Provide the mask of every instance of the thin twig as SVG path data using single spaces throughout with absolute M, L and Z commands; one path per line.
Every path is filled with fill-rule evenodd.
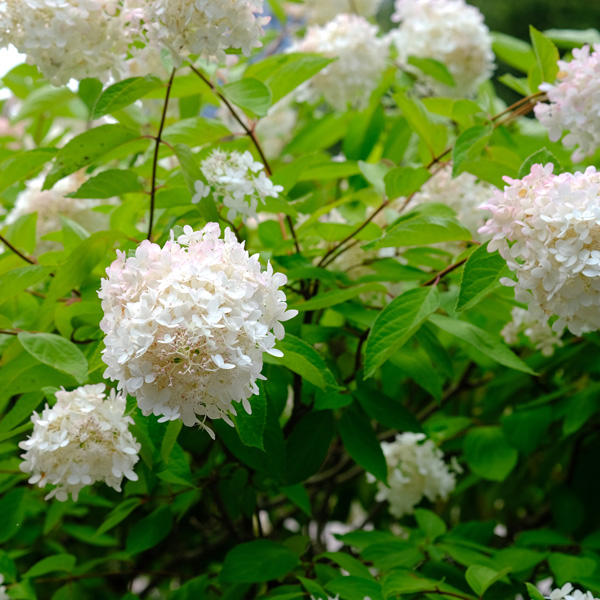
M 439 272 L 436 276 L 421 285 L 424 287 L 431 286 L 436 286 L 441 280 L 443 278 L 450 273 L 459 268 L 466 263 L 467 259 L 464 259 L 447 267 L 443 270 Z
M 151 196 L 150 201 L 150 213 L 147 239 L 152 241 L 152 234 L 154 222 L 154 216 L 156 189 L 156 183 L 158 164 L 158 159 L 162 135 L 165 123 L 171 91 L 176 69 L 174 68 L 168 81 L 165 99 L 158 133 L 155 139 L 155 148 L 153 160 Z
M 13 252 L 22 259 L 32 265 L 38 264 L 38 261 L 34 257 L 30 257 L 26 255 L 20 251 L 5 238 L 4 236 L 0 235 L 0 241 L 4 244 Z

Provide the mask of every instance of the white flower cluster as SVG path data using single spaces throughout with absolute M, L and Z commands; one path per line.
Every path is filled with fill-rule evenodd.
M 571 583 L 566 583 L 559 589 L 555 589 L 550 594 L 549 600 L 598 600 L 590 591 L 584 592 L 574 588 Z
M 1 573 L 0 576 L 0 600 L 10 600 L 10 597 L 7 595 L 6 590 L 6 586 L 2 585 L 4 582 L 4 577 Z
M 55 497 L 60 501 L 67 501 L 69 493 L 76 501 L 81 488 L 101 480 L 120 493 L 123 476 L 132 481 L 138 480 L 133 468 L 139 459 L 138 454 L 141 448 L 129 430 L 129 425 L 134 423 L 131 417 L 125 416 L 126 398 L 112 390 L 107 399 L 104 384 L 82 386 L 70 392 L 64 390 L 56 392 L 56 404 L 51 408 L 46 406 L 41 416 L 35 411 L 31 419 L 34 425 L 33 432 L 29 438 L 18 445 L 26 452 L 22 456 L 21 470 L 32 475 L 28 482 L 43 487 L 48 484 L 56 486 L 45 498 Z
M 147 0 L 143 13 L 146 24 L 146 35 L 150 41 L 173 51 L 176 55 L 199 54 L 216 57 L 220 61 L 225 61 L 225 51 L 229 49 L 240 49 L 245 56 L 249 56 L 254 48 L 262 47 L 260 39 L 264 34 L 263 26 L 270 21 L 270 17 L 262 16 L 265 0 L 194 0 Z
M 576 162 L 595 152 L 600 145 L 600 44 L 596 44 L 592 53 L 589 46 L 572 49 L 573 58 L 570 62 L 558 60 L 559 71 L 556 84 L 545 82 L 538 88 L 548 94 L 549 104 L 539 103 L 534 107 L 535 115 L 543 126 L 548 129 L 550 141 L 558 141 L 565 130 L 569 132 L 562 141 L 565 147 L 578 146 L 571 158 Z
M 475 94 L 479 85 L 490 78 L 494 70 L 494 55 L 492 49 L 492 40 L 482 14 L 476 7 L 468 5 L 464 0 L 396 0 L 393 20 L 400 23 L 398 28 L 390 32 L 389 37 L 397 49 L 400 61 L 405 64 L 409 56 L 434 59 L 444 64 L 452 75 L 456 84 L 455 89 L 430 78 L 423 79 L 427 87 L 438 94 L 465 96 L 470 96 Z
M 26 53 L 28 62 L 37 66 L 49 81 L 57 85 L 66 84 L 72 77 L 79 80 L 88 77 L 97 77 L 106 82 L 109 75 L 117 73 L 121 59 L 125 56 L 129 42 L 127 38 L 127 28 L 123 18 L 115 13 L 118 3 L 114 0 L 0 0 L 0 48 L 12 44 L 21 52 Z
M 428 180 L 417 194 L 412 199 L 410 206 L 431 203 L 439 203 L 447 205 L 456 212 L 458 220 L 476 237 L 478 231 L 485 223 L 485 216 L 477 209 L 492 196 L 496 188 L 490 184 L 477 179 L 474 175 L 464 172 L 453 179 L 452 172 L 452 167 L 448 165 Z
M 553 314 L 558 316 L 551 329 L 559 333 L 566 327 L 575 335 L 600 329 L 600 175 L 593 166 L 583 172 L 553 175 L 553 164 L 533 166 L 530 174 L 519 180 L 504 177 L 508 184 L 503 192 L 499 191 L 482 208 L 491 212 L 492 216 L 479 232 L 494 235 L 488 246 L 490 253 L 498 249 L 510 268 L 517 276 L 517 282 L 502 280 L 506 285 L 515 286 L 516 301 L 527 304 L 533 319 L 545 324 Z
M 289 3 L 286 6 L 287 11 L 295 18 L 305 19 L 310 24 L 317 24 L 322 25 L 334 19 L 338 14 L 347 13 L 354 13 L 367 18 L 375 16 L 383 0 L 304 0 L 303 4 Z
M 523 333 L 538 350 L 545 356 L 552 356 L 556 346 L 560 347 L 564 344 L 560 338 L 562 334 L 556 334 L 547 322 L 541 322 L 533 317 L 529 310 L 518 307 L 514 307 L 511 312 L 512 320 L 500 331 L 503 338 L 508 345 L 514 345 L 518 343 L 519 339 L 519 334 Z
M 390 513 L 398 518 L 411 513 L 424 496 L 432 502 L 438 499 L 446 499 L 456 486 L 456 477 L 454 472 L 445 464 L 443 451 L 437 448 L 432 440 L 427 440 L 425 434 L 407 432 L 402 434 L 398 434 L 393 442 L 382 442 L 381 446 L 388 466 L 388 488 L 383 482 L 378 482 L 377 501 L 387 501 L 390 505 Z M 376 480 L 369 474 L 370 481 Z
M 350 106 L 359 109 L 365 109 L 387 63 L 388 51 L 388 43 L 378 36 L 379 29 L 360 16 L 349 14 L 342 14 L 323 26 L 310 26 L 305 37 L 291 46 L 290 52 L 317 53 L 336 60 L 328 65 L 304 84 L 298 88 L 298 101 L 316 102 L 322 97 L 337 110 L 344 111 Z
M 223 240 L 218 223 L 210 223 L 197 233 L 189 226 L 184 227 L 184 234 L 167 242 L 163 248 L 148 241 L 142 242 L 130 259 L 122 251 L 108 269 L 99 294 L 105 315 L 100 325 L 106 335 L 103 359 L 108 366 L 104 375 L 118 381 L 118 387 L 135 397 L 144 415 L 156 414 L 163 421 L 181 418 L 186 426 L 201 425 L 214 435 L 203 422 L 207 419 L 222 419 L 231 424 L 228 413 L 236 414 L 232 403 L 241 401 L 246 411 L 251 412 L 250 397 L 258 392 L 256 379 L 262 379 L 263 352 L 280 357 L 282 352 L 274 348 L 276 340 L 285 337 L 282 323 L 296 315 L 296 311 L 287 311 L 286 296 L 278 288 L 287 282 L 284 274 L 274 273 L 270 263 L 266 271 L 261 271 L 258 255 L 250 256 L 227 227 Z
M 284 188 L 279 185 L 274 185 L 265 172 L 263 164 L 255 160 L 249 151 L 242 153 L 236 151 L 230 152 L 216 150 L 200 164 L 201 170 L 209 185 L 200 180 L 195 183 L 196 194 L 192 198 L 192 203 L 197 203 L 212 192 L 217 200 L 221 200 L 228 211 L 228 219 L 233 220 L 240 214 L 245 223 L 249 218 L 257 218 L 258 202 L 263 204 L 267 197 L 277 198 Z
M 114 204 L 116 200 L 95 200 L 68 198 L 67 194 L 76 191 L 86 181 L 86 177 L 80 173 L 76 173 L 61 180 L 50 190 L 42 191 L 44 178 L 40 177 L 28 182 L 25 190 L 19 194 L 13 208 L 6 216 L 5 224 L 10 225 L 25 215 L 37 213 L 36 230 L 37 243 L 36 254 L 61 249 L 60 243 L 40 240 L 44 236 L 52 232 L 58 231 L 62 228 L 61 215 L 79 224 L 90 233 L 103 230 L 109 226 L 109 216 L 98 212 L 93 209 L 104 204 Z

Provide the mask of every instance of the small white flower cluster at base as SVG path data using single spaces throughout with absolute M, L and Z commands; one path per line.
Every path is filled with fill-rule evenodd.
M 362 17 L 351 14 L 342 14 L 323 26 L 310 26 L 305 37 L 291 46 L 290 52 L 316 53 L 335 60 L 297 89 L 297 101 L 315 103 L 322 98 L 337 110 L 344 111 L 350 107 L 362 110 L 366 108 L 373 92 L 379 83 L 381 75 L 385 68 L 389 52 L 387 42 L 378 36 L 379 29 Z
M 519 334 L 523 333 L 538 350 L 545 356 L 553 356 L 556 346 L 560 347 L 564 345 L 560 338 L 562 334 L 556 334 L 547 322 L 542 322 L 532 317 L 531 313 L 526 309 L 518 307 L 514 307 L 511 312 L 512 317 L 512 321 L 506 324 L 504 328 L 500 332 L 503 338 L 508 345 L 514 345 L 518 343 L 519 339 Z
M 413 513 L 415 508 L 424 497 L 433 502 L 439 499 L 445 500 L 456 486 L 455 472 L 459 472 L 460 468 L 456 463 L 451 470 L 444 461 L 444 454 L 425 434 L 407 432 L 402 434 L 398 434 L 393 442 L 382 442 L 381 446 L 388 466 L 388 487 L 382 482 L 377 483 L 378 492 L 376 496 L 377 501 L 388 501 L 390 513 L 397 518 Z M 368 473 L 368 478 L 372 483 L 376 479 Z
M 515 287 L 515 300 L 527 305 L 533 319 L 546 324 L 552 315 L 559 316 L 551 328 L 556 332 L 562 332 L 566 328 L 575 335 L 600 329 L 600 173 L 593 167 L 588 167 L 585 172 L 553 174 L 554 164 L 543 165 L 533 165 L 531 173 L 520 180 L 504 177 L 507 184 L 503 192 L 499 191 L 481 208 L 490 211 L 493 215 L 479 232 L 494 236 L 487 247 L 490 252 L 498 250 L 511 270 L 516 273 L 517 282 L 504 278 L 501 283 Z
M 263 205 L 267 197 L 277 198 L 284 188 L 279 185 L 274 185 L 264 170 L 264 165 L 254 159 L 249 151 L 242 153 L 236 151 L 230 152 L 215 149 L 200 165 L 201 171 L 209 185 L 200 180 L 195 183 L 196 194 L 192 198 L 192 203 L 198 203 L 212 191 L 217 201 L 221 200 L 228 211 L 227 218 L 234 221 L 239 214 L 244 222 L 251 218 L 258 219 L 257 210 L 259 202 Z
M 70 392 L 63 390 L 56 392 L 56 404 L 50 409 L 47 404 L 40 417 L 36 411 L 31 418 L 34 426 L 31 436 L 18 445 L 26 451 L 22 456 L 21 470 L 30 474 L 29 483 L 43 487 L 49 485 L 57 486 L 47 495 L 46 500 L 55 497 L 60 501 L 67 501 L 69 493 L 76 501 L 81 488 L 103 480 L 107 485 L 120 492 L 123 477 L 133 481 L 139 479 L 132 469 L 139 459 L 138 454 L 141 448 L 129 430 L 129 425 L 135 423 L 131 417 L 125 416 L 126 398 L 112 390 L 107 398 L 104 384 L 81 386 Z
M 421 72 L 416 73 L 428 87 L 439 95 L 470 96 L 475 94 L 479 85 L 490 78 L 494 70 L 494 55 L 492 49 L 492 39 L 481 12 L 475 7 L 469 5 L 463 0 L 396 0 L 394 13 L 392 20 L 400 23 L 399 27 L 388 34 L 391 41 L 398 51 L 399 60 L 406 65 L 409 56 L 433 59 L 443 63 L 454 78 L 457 87 L 447 86 L 432 78 L 423 76 Z
M 271 264 L 262 272 L 258 254 L 251 256 L 228 227 L 222 240 L 219 224 L 209 223 L 199 232 L 185 225 L 184 234 L 175 239 L 173 234 L 163 247 L 145 240 L 129 259 L 122 251 L 108 269 L 99 294 L 105 316 L 99 325 L 106 335 L 103 359 L 108 366 L 105 376 L 118 381 L 118 387 L 135 397 L 143 414 L 160 416 L 160 421 L 181 419 L 186 426 L 201 425 L 214 437 L 213 432 L 203 423 L 207 419 L 222 419 L 232 426 L 228 413 L 236 414 L 233 402 L 241 402 L 247 412 L 251 412 L 250 397 L 259 391 L 255 380 L 262 379 L 263 353 L 283 356 L 274 346 L 285 334 L 282 322 L 295 316 L 298 311 L 287 311 L 286 294 L 278 289 L 288 281 L 285 275 L 273 272 Z
M 575 589 L 571 583 L 566 583 L 559 589 L 553 590 L 550 594 L 549 600 L 599 600 L 589 591 L 583 592 L 577 589 Z
M 550 141 L 558 141 L 566 130 L 570 132 L 563 138 L 563 145 L 567 147 L 578 146 L 571 158 L 576 162 L 594 153 L 600 145 L 600 44 L 596 44 L 592 53 L 588 45 L 572 50 L 573 58 L 570 62 L 558 60 L 559 71 L 556 83 L 543 82 L 538 88 L 547 94 L 550 103 L 539 103 L 534 106 L 534 113 L 541 124 L 548 130 Z

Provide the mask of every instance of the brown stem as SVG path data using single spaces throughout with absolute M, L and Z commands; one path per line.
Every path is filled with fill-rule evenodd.
M 176 69 L 174 68 L 168 81 L 165 99 L 158 133 L 155 139 L 155 148 L 153 160 L 151 196 L 150 201 L 150 213 L 147 239 L 152 241 L 152 234 L 154 222 L 154 216 L 156 189 L 156 183 L 158 164 L 158 159 L 161 141 L 161 138 L 165 123 L 171 91 Z
M 436 275 L 436 276 L 421 285 L 424 287 L 429 286 L 434 286 L 438 284 L 441 280 L 444 277 L 455 270 L 459 268 L 466 263 L 467 259 L 464 259 L 460 261 L 447 267 Z
M 495 116 L 490 120 L 495 121 L 506 114 L 509 113 L 518 108 L 522 105 L 527 103 L 536 98 L 536 102 L 540 101 L 540 97 L 546 93 L 541 91 L 526 97 L 522 98 L 511 105 L 504 110 L 500 113 Z
M 38 264 L 38 261 L 34 257 L 30 257 L 26 255 L 20 251 L 4 237 L 5 236 L 0 235 L 0 241 L 5 245 L 13 252 L 22 259 L 32 265 Z

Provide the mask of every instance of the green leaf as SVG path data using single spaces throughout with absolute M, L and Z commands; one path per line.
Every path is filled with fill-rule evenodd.
M 164 85 L 160 78 L 153 75 L 148 75 L 144 77 L 136 77 L 123 80 L 112 85 L 105 90 L 95 103 L 92 119 L 97 119 L 107 114 L 116 112 L 128 106 L 152 91 Z
M 24 487 L 14 489 L 3 495 L 0 499 L 0 544 L 3 544 L 13 537 L 21 528 L 25 519 L 25 493 L 26 491 Z
M 532 166 L 536 164 L 546 165 L 546 164 L 551 163 L 555 165 L 554 173 L 559 174 L 563 172 L 563 168 L 556 156 L 546 148 L 538 150 L 529 156 L 522 164 L 516 177 L 520 179 L 530 174 Z
M 493 132 L 493 126 L 489 123 L 485 125 L 477 125 L 463 131 L 456 141 L 452 151 L 453 171 L 453 177 L 457 176 L 465 170 L 464 163 L 474 160 L 480 157 L 483 150 L 487 145 Z
M 161 443 L 161 448 L 160 452 L 162 461 L 168 465 L 171 457 L 171 454 L 176 443 L 183 424 L 179 419 L 175 421 L 170 421 L 168 424 Z
M 497 32 L 492 32 L 493 43 L 492 47 L 494 52 L 498 58 L 510 66 L 524 73 L 528 73 L 529 71 L 536 62 L 536 57 L 532 48 L 528 43 L 512 36 Z
M 368 597 L 371 600 L 383 600 L 380 583 L 372 579 L 368 579 L 354 576 L 342 576 L 336 579 L 333 579 L 325 585 L 325 589 L 329 592 L 335 595 L 339 594 L 344 600 L 363 600 Z
M 87 378 L 88 372 L 88 365 L 87 360 L 79 348 L 73 343 L 58 335 L 47 333 L 39 333 L 19 332 L 18 339 L 25 350 L 35 358 L 41 362 L 63 372 L 71 375 L 80 383 L 84 383 Z
M 67 195 L 66 197 L 84 199 L 105 199 L 122 196 L 123 194 L 130 193 L 143 192 L 144 189 L 139 180 L 139 178 L 133 171 L 129 171 L 116 169 L 111 169 L 102 172 L 86 181 L 78 190 Z
M 433 312 L 438 309 L 440 301 L 437 287 L 412 289 L 402 294 L 389 303 L 378 316 L 368 336 L 365 349 L 365 377 L 371 377 L 380 365 L 384 362 L 398 349 L 410 339 Z
M 257 62 L 247 68 L 244 77 L 250 77 L 263 82 L 271 91 L 273 105 L 304 82 L 312 77 L 334 60 L 316 54 L 290 53 L 288 54 L 278 54 Z
M 427 536 L 429 542 L 433 542 L 447 531 L 446 525 L 442 519 L 432 511 L 419 508 L 414 512 L 419 529 Z
M 238 81 L 225 85 L 223 88 L 225 95 L 236 105 L 260 117 L 266 116 L 271 104 L 272 97 L 271 92 L 267 86 L 259 80 L 247 77 Z
M 0 193 L 4 191 L 14 183 L 27 180 L 36 175 L 46 163 L 54 158 L 58 152 L 55 148 L 40 148 L 14 155 L 0 163 Z
M 241 405 L 237 411 L 237 416 L 233 417 L 240 439 L 246 446 L 258 448 L 264 451 L 264 434 L 266 425 L 267 411 L 267 401 L 263 385 L 259 383 L 260 394 L 253 396 L 251 401 L 252 413 L 248 415 Z
M 171 509 L 168 505 L 157 509 L 149 515 L 137 522 L 132 528 L 127 538 L 126 545 L 126 551 L 130 554 L 138 554 L 156 546 L 171 532 L 173 519 Z
M 280 578 L 291 572 L 299 563 L 298 557 L 293 552 L 283 545 L 267 540 L 261 539 L 238 545 L 227 554 L 219 578 L 222 583 L 258 583 L 265 582 Z
M 512 569 L 509 567 L 499 572 L 482 565 L 471 565 L 466 572 L 466 579 L 469 585 L 480 598 L 483 595 L 489 587 L 499 580 Z
M 403 431 L 421 432 L 422 428 L 418 420 L 402 405 L 401 400 L 387 396 L 380 391 L 371 390 L 362 388 L 356 391 L 353 394 L 367 414 L 381 424 L 388 428 Z
M 424 167 L 398 167 L 389 171 L 384 178 L 386 195 L 390 200 L 402 197 L 407 197 L 419 190 L 422 186 L 431 176 L 430 172 Z
M 429 58 L 425 58 L 414 56 L 409 56 L 407 61 L 407 63 L 414 66 L 427 75 L 447 86 L 452 87 L 456 87 L 456 83 L 452 75 L 446 66 L 442 63 L 436 60 Z
M 16 295 L 47 277 L 51 271 L 49 268 L 38 265 L 19 267 L 10 271 L 0 276 L 0 305 Z
M 162 139 L 171 145 L 176 144 L 185 144 L 191 147 L 195 147 L 206 144 L 215 142 L 232 134 L 223 124 L 218 121 L 201 117 L 192 118 L 184 119 L 166 127 L 163 132 Z
M 504 481 L 517 464 L 518 454 L 516 449 L 510 446 L 501 428 L 496 426 L 486 426 L 473 429 L 467 434 L 464 444 L 465 457 L 470 468 L 475 474 L 485 479 L 493 481 Z
M 140 137 L 139 132 L 119 124 L 107 124 L 94 128 L 79 135 L 72 139 L 61 149 L 56 157 L 54 164 L 44 183 L 43 190 L 51 189 L 57 181 L 73 173 L 83 167 L 94 163 L 99 159 L 110 152 Z
M 593 558 L 575 556 L 562 553 L 552 553 L 548 560 L 549 565 L 552 572 L 555 576 L 557 585 L 561 586 L 568 582 L 576 582 L 583 578 L 590 576 L 595 572 L 596 568 L 595 562 Z
M 59 572 L 63 572 L 72 573 L 76 563 L 76 557 L 70 554 L 59 554 L 42 559 L 34 564 L 30 569 L 23 574 L 23 578 L 36 578 L 50 573 Z
M 288 484 L 293 484 L 301 482 L 318 472 L 326 458 L 335 429 L 331 411 L 318 411 L 309 413 L 301 419 L 292 431 L 286 443 L 287 466 L 286 471 Z
M 349 455 L 368 472 L 373 474 L 379 481 L 387 482 L 387 464 L 377 437 L 371 426 L 369 419 L 358 403 L 354 402 L 350 407 L 345 410 L 338 424 L 339 432 L 345 447 Z
M 340 304 L 356 297 L 362 294 L 370 292 L 386 292 L 386 288 L 381 284 L 364 284 L 348 288 L 335 290 L 328 292 L 320 293 L 315 297 L 307 301 L 296 304 L 289 307 L 290 309 L 294 309 L 300 312 L 319 310 Z
M 505 261 L 497 252 L 488 253 L 488 242 L 478 247 L 468 259 L 462 272 L 460 287 L 455 309 L 458 312 L 469 309 L 476 305 L 495 289 L 500 286 L 499 279 L 508 275 L 509 271 Z
M 437 327 L 456 337 L 463 342 L 473 347 L 476 351 L 481 353 L 496 362 L 509 368 L 531 374 L 536 373 L 516 355 L 502 342 L 494 336 L 470 323 L 441 315 L 432 315 L 429 320 L 433 324 Z
M 545 600 L 545 598 L 537 588 L 536 586 L 531 583 L 527 582 L 525 583 L 530 599 L 531 600 Z
M 530 26 L 530 35 L 539 70 L 541 77 L 541 82 L 553 83 L 555 81 L 559 68 L 557 63 L 560 58 L 559 53 L 554 43 L 531 25 Z
M 281 365 L 300 375 L 314 385 L 324 390 L 334 390 L 339 388 L 334 376 L 328 368 L 324 360 L 318 352 L 311 346 L 299 338 L 288 333 L 287 332 L 285 338 L 277 343 L 277 348 L 283 352 L 284 357 L 275 357 L 269 356 L 267 360 L 272 363 Z
M 473 238 L 471 232 L 451 216 L 434 214 L 419 210 L 407 214 L 399 218 L 387 231 L 382 237 L 363 246 L 364 250 L 376 250 L 389 247 L 418 246 L 450 241 L 469 241 Z
M 437 581 L 420 577 L 417 573 L 403 569 L 389 573 L 385 578 L 383 586 L 385 598 L 391 598 L 405 594 L 413 594 L 425 591 L 434 591 L 440 588 L 441 581 Z
M 95 536 L 100 536 L 108 531 L 123 521 L 137 508 L 143 503 L 139 498 L 130 498 L 118 504 L 105 518 L 104 522 L 100 525 L 95 534 Z
M 43 396 L 41 392 L 34 392 L 24 394 L 18 399 L 12 409 L 1 418 L 0 423 L 0 433 L 7 432 L 21 424 L 25 420 L 30 418 L 33 412 L 43 400 Z

